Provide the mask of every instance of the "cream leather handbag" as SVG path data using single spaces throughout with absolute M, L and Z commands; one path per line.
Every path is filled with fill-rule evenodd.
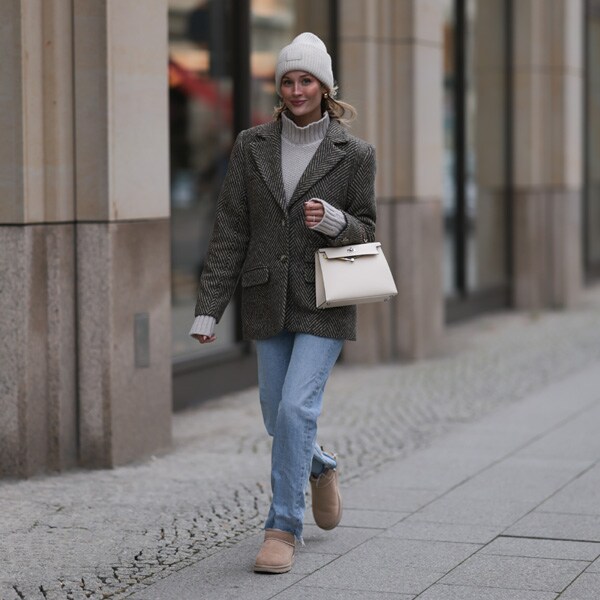
M 387 300 L 391 297 L 397 295 L 397 289 L 391 272 L 379 242 L 333 247 L 320 248 L 315 254 L 316 303 L 318 308 L 327 308 L 381 301 Z

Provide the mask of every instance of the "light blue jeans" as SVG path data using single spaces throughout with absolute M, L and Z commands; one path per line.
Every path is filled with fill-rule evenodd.
M 336 465 L 334 458 L 323 452 L 316 442 L 317 420 L 321 412 L 323 393 L 327 380 L 343 346 L 343 340 L 325 338 L 307 334 L 284 331 L 276 336 L 256 342 L 260 401 L 265 426 L 269 435 L 273 437 L 271 469 L 272 502 L 264 528 L 274 528 L 293 533 L 301 542 L 305 507 L 305 491 L 310 471 L 318 475 L 325 467 L 333 469 Z

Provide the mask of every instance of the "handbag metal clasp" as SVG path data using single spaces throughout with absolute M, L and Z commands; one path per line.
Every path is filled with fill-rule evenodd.
M 344 257 L 343 260 L 350 262 L 354 262 L 354 257 Z M 349 253 L 355 252 L 355 248 L 354 247 L 350 247 L 345 250 Z

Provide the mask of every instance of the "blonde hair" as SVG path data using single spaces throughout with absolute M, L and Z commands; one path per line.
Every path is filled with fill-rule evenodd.
M 335 99 L 337 92 L 337 86 L 328 90 L 323 86 L 327 95 L 324 95 L 321 101 L 321 113 L 327 112 L 331 118 L 336 120 L 346 127 L 350 127 L 350 122 L 354 120 L 357 116 L 357 112 L 355 108 L 348 103 Z M 275 108 L 273 116 L 275 120 L 280 120 L 283 113 L 287 111 L 285 104 L 282 99 L 279 105 Z

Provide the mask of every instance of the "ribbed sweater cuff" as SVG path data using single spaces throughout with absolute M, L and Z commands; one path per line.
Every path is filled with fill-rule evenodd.
M 214 317 L 205 315 L 200 315 L 195 318 L 195 320 L 189 332 L 189 336 L 197 335 L 201 335 L 210 336 L 214 334 L 216 324 L 216 320 Z
M 347 224 L 344 212 L 334 207 L 325 201 L 314 197 L 312 200 L 318 201 L 324 206 L 324 215 L 321 221 L 312 227 L 310 228 L 329 237 L 336 237 L 343 231 Z

